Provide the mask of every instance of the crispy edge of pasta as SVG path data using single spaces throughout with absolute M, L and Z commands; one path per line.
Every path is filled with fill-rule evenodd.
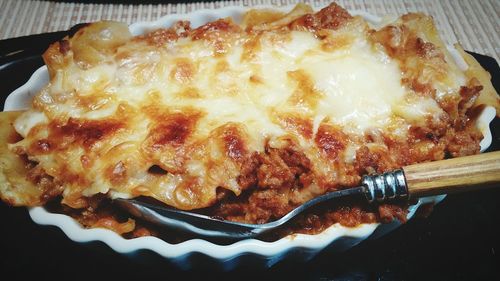
M 268 30 L 279 27 L 284 26 L 288 24 L 294 20 L 304 15 L 314 13 L 314 11 L 310 5 L 302 3 L 298 3 L 290 12 L 286 13 L 278 11 L 271 9 L 252 9 L 245 13 L 241 26 L 244 28 L 249 28 L 253 30 Z
M 455 44 L 454 47 L 460 54 L 468 66 L 468 68 L 465 73 L 468 78 L 476 78 L 484 88 L 481 91 L 479 96 L 476 101 L 476 105 L 484 104 L 493 106 L 496 110 L 497 117 L 500 117 L 500 99 L 498 94 L 493 86 L 491 82 L 491 74 L 483 68 L 475 58 L 471 55 L 464 51 L 464 50 L 459 44 Z
M 32 206 L 41 204 L 41 197 L 43 190 L 39 188 L 32 182 L 27 179 L 28 170 L 29 170 L 22 158 L 8 148 L 9 143 L 14 143 L 17 134 L 13 126 L 14 121 L 22 112 L 20 111 L 13 111 L 9 112 L 1 112 L 0 115 L 0 195 L 2 200 L 13 206 Z

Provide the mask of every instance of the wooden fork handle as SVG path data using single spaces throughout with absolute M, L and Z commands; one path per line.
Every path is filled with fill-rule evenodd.
M 466 191 L 470 191 L 494 185 L 500 187 L 500 151 L 492 152 L 463 157 L 454 158 L 445 160 L 417 164 L 406 166 L 402 168 L 405 177 L 409 195 L 411 197 L 418 197 L 459 192 Z
M 407 166 L 397 170 L 378 175 L 367 175 L 363 177 L 362 182 L 364 189 L 364 194 L 368 202 L 383 202 L 389 200 L 412 197 L 420 197 L 466 191 L 495 186 L 500 187 L 500 151 L 486 153 L 438 161 L 422 163 Z

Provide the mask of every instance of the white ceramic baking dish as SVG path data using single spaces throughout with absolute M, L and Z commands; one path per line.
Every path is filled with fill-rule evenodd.
M 28 211 L 34 222 L 43 225 L 50 225 L 59 227 L 69 238 L 77 242 L 102 241 L 114 250 L 118 252 L 134 256 L 145 252 L 149 252 L 164 258 L 184 269 L 188 269 L 196 265 L 201 258 L 225 270 L 229 270 L 241 264 L 250 262 L 261 266 L 268 267 L 282 260 L 289 259 L 306 261 L 312 258 L 322 250 L 326 248 L 330 251 L 343 251 L 355 245 L 368 238 L 376 238 L 390 231 L 399 226 L 399 221 L 388 224 L 363 224 L 353 228 L 345 227 L 338 224 L 333 225 L 321 233 L 316 235 L 299 234 L 288 236 L 273 242 L 266 242 L 254 239 L 248 239 L 227 245 L 220 245 L 201 239 L 194 239 L 176 244 L 171 244 L 155 237 L 144 237 L 127 240 L 107 229 L 85 229 L 69 216 L 49 212 L 43 207 L 34 207 Z M 131 34 L 138 35 L 157 28 L 170 26 L 178 20 L 190 20 L 193 27 L 224 17 L 232 17 L 235 21 L 239 22 L 247 8 L 241 7 L 226 7 L 215 10 L 200 10 L 187 14 L 169 15 L 153 22 L 143 22 L 130 25 Z M 49 80 L 47 68 L 43 66 L 34 73 L 27 83 L 12 93 L 6 100 L 4 110 L 18 110 L 28 108 L 32 98 Z M 479 119 L 478 124 L 483 131 L 485 137 L 481 144 L 482 150 L 486 149 L 491 143 L 491 135 L 488 125 L 495 116 L 495 109 L 487 108 Z M 410 207 L 408 218 L 410 219 L 421 204 L 432 202 L 437 203 L 442 200 L 445 196 L 436 196 L 421 199 L 416 205 Z M 352 15 L 361 15 L 371 23 L 375 25 L 380 22 L 380 18 L 363 12 L 351 11 Z M 461 67 L 467 67 L 459 55 L 453 48 L 448 48 Z M 290 10 L 292 6 L 279 9 Z

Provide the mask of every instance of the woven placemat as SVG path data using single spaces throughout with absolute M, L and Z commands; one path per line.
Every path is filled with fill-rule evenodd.
M 241 6 L 268 5 L 282 6 L 294 4 L 300 1 L 290 0 L 257 0 L 223 1 L 207 3 L 144 5 L 93 4 L 73 3 L 58 3 L 42 1 L 10 0 L 0 0 L 0 39 L 3 39 L 46 32 L 65 30 L 78 23 L 95 21 L 103 19 L 120 21 L 131 23 L 138 21 L 150 21 L 169 14 L 187 13 L 200 9 L 214 9 L 226 6 L 236 5 Z M 432 15 L 445 42 L 451 44 L 458 42 L 467 50 L 491 56 L 499 62 L 500 52 L 500 0 L 410 0 L 338 0 L 337 3 L 349 10 L 363 10 L 376 15 L 394 14 L 398 15 L 417 11 Z M 321 0 L 302 1 L 308 3 L 315 8 L 321 8 L 332 2 Z

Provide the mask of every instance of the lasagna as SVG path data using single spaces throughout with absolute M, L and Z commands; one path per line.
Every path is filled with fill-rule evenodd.
M 468 68 L 464 70 L 458 66 L 439 37 L 432 18 L 418 13 L 407 14 L 375 27 L 333 3 L 317 12 L 302 3 L 287 13 L 270 10 L 249 10 L 240 23 L 226 17 L 194 28 L 186 20 L 133 37 L 126 24 L 107 21 L 91 23 L 74 34 L 52 44 L 43 55 L 51 81 L 33 97 L 31 107 L 23 112 L 3 113 L 1 122 L 0 197 L 11 205 L 33 206 L 46 204 L 74 217 L 87 227 L 105 227 L 131 237 L 155 234 L 148 225 L 114 210 L 111 199 L 145 197 L 178 209 L 200 212 L 228 220 L 252 223 L 264 223 L 279 218 L 297 206 L 324 193 L 358 185 L 363 175 L 388 171 L 409 164 L 478 153 L 482 133 L 475 125 L 475 118 L 484 106 L 492 106 L 499 110 L 499 99 L 490 82 L 490 76 L 472 57 L 456 46 Z M 316 210 L 297 219 L 292 231 L 318 232 L 334 222 L 354 227 L 360 223 L 406 219 L 406 205 L 399 204 L 364 205 L 358 202 L 346 202 L 338 206 Z

